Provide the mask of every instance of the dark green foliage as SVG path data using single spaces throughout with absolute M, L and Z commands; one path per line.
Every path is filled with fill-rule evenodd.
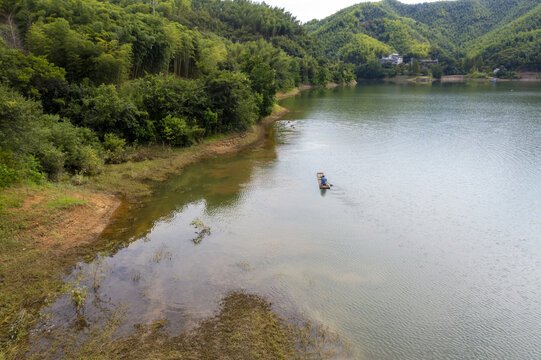
M 358 78 L 363 79 L 379 79 L 385 77 L 385 71 L 384 67 L 380 64 L 378 60 L 370 60 L 367 64 L 363 64 L 359 66 L 356 73 Z
M 260 96 L 256 96 L 250 86 L 250 80 L 242 73 L 236 73 L 224 71 L 219 71 L 206 78 L 204 84 L 205 89 L 208 95 L 208 102 L 209 108 L 213 109 L 218 115 L 217 132 L 239 131 L 246 130 L 258 120 L 258 106 L 263 100 Z
M 443 73 L 443 69 L 439 64 L 435 64 L 430 67 L 431 74 L 432 72 L 432 77 L 439 79 L 442 77 Z
M 73 173 L 93 174 L 98 172 L 102 163 L 101 146 L 95 134 L 90 129 L 74 127 L 70 122 L 60 120 L 58 116 L 44 114 L 39 103 L 26 99 L 11 89 L 3 86 L 0 89 L 0 148 L 3 154 L 2 158 L 3 176 L 6 176 L 6 169 L 11 169 L 11 175 L 8 174 L 12 180 L 19 180 L 21 174 L 40 170 L 53 178 L 57 178 L 66 170 Z M 19 174 L 15 177 L 13 170 Z M 38 159 L 38 164 L 33 160 Z

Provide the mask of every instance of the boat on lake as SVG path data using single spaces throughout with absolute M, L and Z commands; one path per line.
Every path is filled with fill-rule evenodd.
M 327 181 L 327 184 L 323 185 L 321 183 L 321 179 L 324 175 L 324 173 L 322 172 L 318 172 L 317 175 L 319 187 L 321 189 L 330 189 L 330 185 Z

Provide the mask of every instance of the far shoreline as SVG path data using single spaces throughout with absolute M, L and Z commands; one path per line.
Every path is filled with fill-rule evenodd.
M 541 82 L 541 73 L 533 72 L 516 73 L 521 78 L 512 79 L 491 77 L 479 78 L 470 78 L 466 75 L 443 75 L 440 79 L 427 76 L 400 75 L 393 77 L 386 77 L 379 79 L 359 79 L 362 81 L 371 81 L 378 80 L 386 82 L 405 83 L 430 83 L 434 82 L 447 83 L 451 83 L 480 82 L 493 82 L 495 78 L 497 82 Z

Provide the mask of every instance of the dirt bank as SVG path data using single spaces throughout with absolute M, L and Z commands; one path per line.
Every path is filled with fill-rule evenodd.
M 281 100 L 287 98 L 292 97 L 299 94 L 300 92 L 311 89 L 316 88 L 316 86 L 314 85 L 302 85 L 298 87 L 286 92 L 280 92 L 276 94 L 276 98 L 277 100 Z

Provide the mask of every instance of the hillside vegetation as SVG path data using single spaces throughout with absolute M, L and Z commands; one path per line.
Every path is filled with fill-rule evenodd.
M 212 0 L 158 0 L 154 9 L 151 2 L 139 0 L 7 0 L 2 2 L 2 17 L 0 47 L 0 188 L 22 181 L 39 181 L 44 178 L 58 179 L 75 174 L 84 176 L 99 173 L 104 162 L 124 162 L 129 149 L 144 143 L 159 143 L 185 147 L 213 134 L 246 130 L 272 111 L 276 92 L 288 90 L 302 84 L 324 85 L 330 81 L 340 83 L 353 81 L 352 67 L 323 58 L 317 41 L 289 14 L 280 9 L 243 0 L 228 1 Z
M 392 76 L 398 73 L 412 73 L 412 69 L 401 67 L 390 69 L 378 68 L 376 60 L 390 51 L 403 55 L 405 61 L 428 59 L 436 59 L 440 61 L 441 72 L 447 74 L 464 74 L 471 71 L 490 71 L 496 67 L 502 67 L 513 71 L 526 70 L 541 71 L 541 42 L 539 37 L 541 4 L 535 0 L 468 0 L 446 1 L 411 5 L 403 4 L 395 0 L 384 0 L 376 3 L 361 3 L 342 10 L 320 21 L 314 20 L 305 25 L 309 33 L 320 39 L 325 54 L 334 60 L 342 60 L 356 64 L 358 76 L 378 74 L 378 71 Z

